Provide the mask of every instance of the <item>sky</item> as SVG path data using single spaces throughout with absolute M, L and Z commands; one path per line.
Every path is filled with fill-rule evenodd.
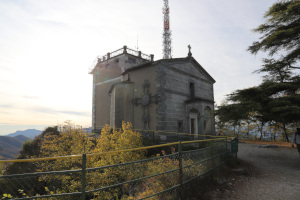
M 5 135 L 20 130 L 25 130 L 31 128 L 42 130 L 49 126 L 62 124 L 67 120 L 84 127 L 90 127 L 92 115 L 92 76 L 88 73 L 96 57 L 121 48 L 125 45 L 133 49 L 138 49 L 147 54 L 154 54 L 154 60 L 162 59 L 163 5 L 163 0 L 24 0 L 0 0 L 0 135 Z M 169 0 L 170 12 L 170 26 L 172 33 L 172 58 L 186 57 L 188 52 L 187 46 L 191 45 L 192 55 L 216 81 L 214 87 L 215 101 L 218 106 L 225 99 L 226 95 L 236 90 L 258 85 L 261 81 L 261 75 L 252 73 L 260 67 L 262 58 L 266 56 L 263 52 L 253 56 L 247 50 L 248 46 L 259 39 L 260 35 L 251 31 L 264 22 L 263 15 L 276 0 Z

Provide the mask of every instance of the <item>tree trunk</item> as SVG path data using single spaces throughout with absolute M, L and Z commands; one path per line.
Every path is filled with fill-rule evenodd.
M 263 130 L 264 122 L 261 122 L 261 125 L 259 129 L 260 133 L 260 140 L 262 140 Z
M 289 142 L 289 140 L 286 127 L 284 123 L 283 125 L 283 128 L 286 140 L 286 142 Z

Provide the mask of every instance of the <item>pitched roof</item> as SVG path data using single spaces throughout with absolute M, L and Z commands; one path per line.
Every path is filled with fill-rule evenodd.
M 178 58 L 166 59 L 162 59 L 152 62 L 147 62 L 142 64 L 128 69 L 122 73 L 122 75 L 132 71 L 138 70 L 142 69 L 146 67 L 156 66 L 156 65 L 169 63 L 176 62 L 183 62 L 181 61 L 189 62 L 193 64 L 198 67 L 198 69 L 202 72 L 214 83 L 216 82 L 204 68 L 192 57 L 186 57 L 184 58 Z

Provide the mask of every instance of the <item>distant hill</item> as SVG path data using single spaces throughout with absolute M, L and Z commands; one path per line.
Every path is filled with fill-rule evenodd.
M 22 146 L 24 142 L 31 139 L 22 135 L 19 135 L 14 137 L 6 136 L 0 136 L 0 156 L 4 158 L 0 158 L 2 159 L 14 159 L 19 153 Z
M 12 133 L 5 136 L 14 137 L 20 135 L 22 135 L 28 138 L 35 139 L 33 138 L 41 133 L 43 132 L 41 130 L 33 129 L 26 129 L 28 130 L 21 131 L 17 131 L 14 133 Z
M 18 135 L 14 137 L 12 137 L 24 143 L 26 141 L 30 139 L 32 139 L 23 135 Z

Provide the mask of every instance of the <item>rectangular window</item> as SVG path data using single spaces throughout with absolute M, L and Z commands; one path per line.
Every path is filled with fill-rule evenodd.
M 178 131 L 183 131 L 183 121 L 178 121 Z
M 136 63 L 136 59 L 131 58 L 127 58 L 129 59 L 125 62 L 128 63 Z
M 194 83 L 190 82 L 190 97 L 193 98 L 195 97 L 195 90 Z

